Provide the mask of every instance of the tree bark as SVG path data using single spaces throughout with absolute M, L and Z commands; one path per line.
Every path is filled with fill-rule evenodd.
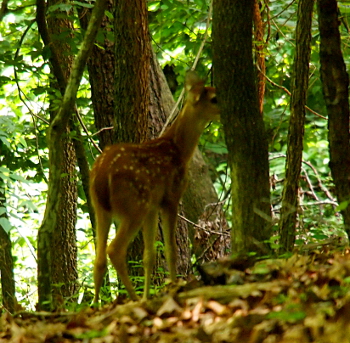
M 318 0 L 318 13 L 320 36 L 320 62 L 321 66 L 320 70 L 323 92 L 326 104 L 328 115 L 328 134 L 330 158 L 330 167 L 335 186 L 335 191 L 341 210 L 345 227 L 348 237 L 350 237 L 350 162 L 349 127 L 349 78 L 341 51 L 341 40 L 338 26 L 339 24 L 337 5 L 337 0 Z
M 282 205 L 279 225 L 280 243 L 280 252 L 291 251 L 294 247 L 297 216 L 297 211 L 299 203 L 298 193 L 303 147 L 304 128 L 305 118 L 305 108 L 307 96 L 309 73 L 309 64 L 311 48 L 311 29 L 314 0 L 300 0 L 298 6 L 298 18 L 296 30 L 296 52 L 294 58 L 294 70 L 292 79 L 291 102 L 291 112 L 289 126 L 287 149 L 286 170 L 282 200 Z
M 222 111 L 221 120 L 224 126 L 226 141 L 229 152 L 229 165 L 231 170 L 232 208 L 232 230 L 231 235 L 233 252 L 248 251 L 257 251 L 258 246 L 266 253 L 265 246 L 261 242 L 270 238 L 271 232 L 268 149 L 263 120 L 259 108 L 256 80 L 256 75 L 253 64 L 253 52 L 252 29 L 254 0 L 243 1 L 237 0 L 214 0 L 213 7 L 213 65 L 215 69 L 215 83 L 218 89 L 218 100 Z
M 115 98 L 116 104 L 115 108 L 116 134 L 118 142 L 135 142 L 137 143 L 145 141 L 147 137 L 147 131 L 149 104 L 149 79 L 151 50 L 149 40 L 147 2 L 144 0 L 116 1 L 114 33 L 115 33 Z
M 265 54 L 264 27 L 261 14 L 260 7 L 260 0 L 255 0 L 254 5 L 253 15 L 254 27 L 254 34 L 255 56 L 255 61 L 257 68 L 258 89 L 259 109 L 262 115 L 263 113 L 264 100 L 265 90 L 265 81 L 266 83 L 265 77 L 266 71 L 265 58 Z
M 98 46 L 94 45 L 91 52 L 91 56 L 87 63 L 91 88 L 91 97 L 94 114 L 95 124 L 98 134 L 99 145 L 102 151 L 107 146 L 113 144 L 117 141 L 115 126 L 114 111 L 115 99 L 114 101 L 115 91 L 114 81 L 115 75 L 115 60 L 113 20 L 104 15 L 101 26 L 102 37 L 98 42 Z M 91 12 L 84 9 L 79 15 L 82 27 L 86 30 Z M 114 0 L 107 0 L 107 10 L 112 13 L 114 12 Z
M 12 252 L 11 253 L 12 246 L 9 234 L 9 230 L 6 230 L 4 226 L 1 221 L 0 226 L 0 271 L 1 281 L 2 301 L 3 305 L 10 313 L 14 313 L 16 302 L 15 291 L 14 266 Z M 8 222 L 9 223 L 6 210 L 6 196 L 5 192 L 3 179 L 0 178 L 0 209 L 2 210 L 0 214 L 0 218 Z M 1 143 L 0 144 L 0 151 L 1 149 Z M 1 157 L 1 150 L 0 155 Z

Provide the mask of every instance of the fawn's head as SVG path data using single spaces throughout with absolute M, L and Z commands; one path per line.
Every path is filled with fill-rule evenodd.
M 205 87 L 205 81 L 200 79 L 195 72 L 189 71 L 186 76 L 185 86 L 187 93 L 187 97 L 186 102 L 187 110 L 194 112 L 200 115 L 201 119 L 204 122 L 216 121 L 220 120 L 220 110 L 217 101 L 216 93 L 216 89 L 212 87 Z

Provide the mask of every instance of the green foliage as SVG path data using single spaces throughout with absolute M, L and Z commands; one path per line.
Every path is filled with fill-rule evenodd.
M 174 71 L 177 76 L 177 81 L 180 86 L 184 84 L 185 73 L 192 65 L 197 55 L 206 31 L 206 24 L 209 5 L 210 1 L 206 0 L 182 1 L 176 0 L 168 1 L 151 1 L 148 3 L 150 14 L 150 30 L 155 51 L 160 62 L 164 66 L 167 64 L 174 67 Z M 206 44 L 201 55 L 197 70 L 200 75 L 204 76 L 208 75 L 208 69 L 211 68 L 211 45 L 209 39 Z M 210 34 L 211 29 L 207 30 Z

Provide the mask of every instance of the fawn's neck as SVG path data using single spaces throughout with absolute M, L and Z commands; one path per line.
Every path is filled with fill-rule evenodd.
M 201 134 L 206 126 L 207 122 L 199 119 L 198 114 L 194 111 L 193 107 L 185 105 L 181 112 L 172 125 L 161 137 L 164 138 L 171 139 L 179 149 L 180 155 L 179 157 L 187 164 L 191 158 L 195 149 L 198 144 L 199 139 Z

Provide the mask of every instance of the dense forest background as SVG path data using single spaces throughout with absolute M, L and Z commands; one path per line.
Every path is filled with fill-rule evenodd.
M 57 82 L 52 60 L 53 56 L 40 28 L 37 8 L 41 1 L 24 0 L 20 1 L 3 1 L 0 16 L 0 226 L 2 246 L 11 244 L 16 296 L 19 304 L 25 308 L 33 310 L 38 300 L 38 246 L 38 227 L 44 228 L 43 220 L 47 205 L 50 160 L 48 145 L 50 123 L 62 103 L 62 83 Z M 279 225 L 285 176 L 291 113 L 291 92 L 293 88 L 294 58 L 297 52 L 296 27 L 302 13 L 298 11 L 299 1 L 256 1 L 261 18 L 254 18 L 254 28 L 261 27 L 260 37 L 254 30 L 252 48 L 261 98 L 260 107 L 265 126 L 268 145 L 269 174 L 271 198 L 268 245 L 277 251 L 281 247 Z M 338 203 L 330 168 L 327 110 L 323 94 L 320 72 L 320 33 L 317 10 L 313 9 L 310 30 L 310 56 L 306 97 L 306 109 L 303 130 L 301 174 L 298 179 L 295 233 L 296 240 L 288 243 L 301 249 L 308 244 L 347 238 L 341 213 L 347 206 L 347 202 Z M 102 149 L 109 141 L 101 132 L 116 135 L 115 141 L 141 141 L 158 135 L 166 118 L 151 127 L 146 120 L 142 125 L 147 129 L 133 132 L 132 124 L 123 119 L 112 127 L 108 121 L 96 123 L 96 103 L 92 105 L 92 91 L 96 93 L 101 84 L 93 85 L 93 70 L 102 58 L 95 55 L 88 62 L 77 94 L 75 115 L 67 130 L 67 160 L 73 163 L 59 176 L 67 179 L 68 201 L 73 214 L 65 213 L 76 234 L 76 244 L 68 252 L 78 263 L 75 271 L 78 282 L 66 294 L 75 294 L 74 305 L 89 302 L 93 288 L 92 263 L 94 256 L 94 237 L 89 214 L 89 205 L 83 188 L 82 165 L 74 162 L 77 158 L 68 154 L 74 148 L 78 152 L 77 143 L 85 152 L 86 161 L 90 167 L 99 152 L 98 143 Z M 160 1 L 147 1 L 147 20 L 142 25 L 148 25 L 152 47 L 147 53 L 151 59 L 155 58 L 164 74 L 174 99 L 182 99 L 186 71 L 195 66 L 198 74 L 215 84 L 217 75 L 213 59 L 211 18 L 213 9 L 209 0 L 182 1 L 164 0 Z M 203 132 L 199 148 L 204 157 L 208 174 L 216 194 L 206 197 L 221 205 L 212 219 L 213 211 L 202 210 L 202 215 L 187 216 L 199 226 L 192 234 L 191 248 L 196 247 L 194 242 L 204 240 L 212 253 L 203 260 L 210 260 L 230 252 L 229 234 L 236 215 L 232 203 L 231 174 L 223 125 L 214 122 Z M 61 67 L 67 79 L 73 58 L 77 53 L 86 30 L 84 21 L 94 4 L 84 1 L 60 2 L 52 1 L 46 7 L 51 38 L 57 46 Z M 117 20 L 130 15 L 123 6 L 117 14 L 110 3 L 100 30 L 97 34 L 95 47 L 103 52 L 106 61 L 109 57 L 109 43 L 114 41 L 114 34 L 123 41 L 123 28 L 117 33 Z M 349 66 L 349 4 L 338 1 L 338 14 L 341 49 L 345 64 Z M 111 268 L 109 278 L 112 285 L 118 288 L 115 273 Z M 191 256 L 195 260 L 201 260 L 206 251 L 198 251 Z M 135 64 L 135 59 L 120 52 L 119 61 L 130 60 Z M 126 99 L 124 88 L 119 87 L 121 103 Z M 5 271 L 6 256 L 2 256 L 2 281 Z M 190 272 L 185 262 L 181 267 L 185 274 Z M 108 81 L 108 68 L 104 66 L 103 75 Z M 135 73 L 142 79 L 146 76 L 138 69 Z M 216 232 L 214 236 L 220 239 L 210 240 L 211 230 Z M 59 288 L 58 281 L 53 277 L 51 282 Z M 134 81 L 129 79 L 130 88 L 135 89 Z M 136 252 L 132 262 L 139 264 Z M 143 137 L 136 137 L 139 132 L 146 132 Z M 116 64 L 116 71 L 125 67 Z M 121 85 L 125 78 L 120 72 Z M 175 110 L 174 102 L 167 105 Z M 61 26 L 70 30 L 57 30 Z M 116 96 L 113 89 L 111 97 Z

